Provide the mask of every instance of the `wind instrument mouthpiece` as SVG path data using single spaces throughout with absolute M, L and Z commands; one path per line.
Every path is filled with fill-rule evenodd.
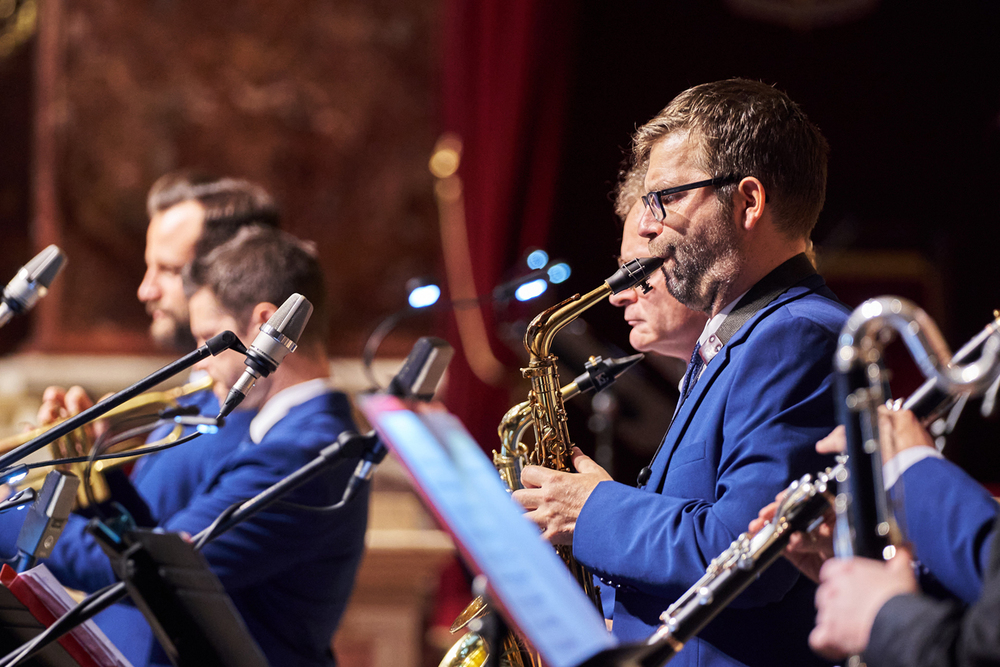
M 607 285 L 611 288 L 613 295 L 638 286 L 644 293 L 648 293 L 651 288 L 647 281 L 648 277 L 663 265 L 664 259 L 655 257 L 634 258 L 621 266 L 618 271 L 606 280 Z

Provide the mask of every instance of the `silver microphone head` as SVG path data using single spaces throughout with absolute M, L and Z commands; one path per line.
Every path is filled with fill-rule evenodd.
M 313 312 L 313 305 L 303 296 L 297 293 L 290 296 L 267 322 L 260 327 L 260 331 L 249 348 L 246 364 L 265 377 L 279 365 L 285 356 L 296 349 L 300 337 Z
M 64 265 L 66 256 L 56 245 L 50 245 L 28 262 L 4 288 L 0 308 L 0 327 L 10 320 L 13 315 L 27 312 L 46 294 L 49 287 Z
M 66 255 L 54 244 L 47 247 L 26 264 L 23 269 L 26 273 L 30 281 L 36 282 L 41 286 L 47 289 L 64 266 Z

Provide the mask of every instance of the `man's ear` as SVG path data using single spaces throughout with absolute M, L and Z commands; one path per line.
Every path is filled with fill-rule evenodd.
M 260 302 L 254 306 L 250 320 L 250 327 L 255 331 L 259 329 L 260 325 L 266 323 L 276 312 L 278 307 L 269 302 Z
M 745 177 L 739 183 L 733 193 L 734 215 L 738 224 L 746 231 L 752 230 L 764 215 L 766 202 L 766 193 L 763 184 L 755 177 Z

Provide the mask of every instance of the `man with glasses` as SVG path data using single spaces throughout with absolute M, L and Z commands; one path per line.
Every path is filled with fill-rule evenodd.
M 572 544 L 576 558 L 617 590 L 612 632 L 625 641 L 647 638 L 659 622 L 659 615 L 701 577 L 710 560 L 725 550 L 748 523 L 789 481 L 832 463 L 814 452 L 814 444 L 835 426 L 831 371 L 837 336 L 848 314 L 807 260 L 808 240 L 825 198 L 827 144 L 818 130 L 786 95 L 760 82 L 731 80 L 697 86 L 682 93 L 634 135 L 634 163 L 649 161 L 639 234 L 648 240 L 649 254 L 663 257 L 667 290 L 683 304 L 708 316 L 683 382 L 681 401 L 657 454 L 638 479 L 638 488 L 616 483 L 592 461 L 581 459 L 575 475 L 528 466 L 521 477 L 527 488 L 514 494 L 551 542 Z M 820 663 L 805 643 L 812 625 L 814 585 L 785 562 L 771 567 L 679 653 L 671 665 L 807 665 Z

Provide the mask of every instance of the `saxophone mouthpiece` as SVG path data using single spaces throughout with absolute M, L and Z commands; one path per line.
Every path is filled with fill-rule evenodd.
M 647 257 L 645 258 L 636 258 L 627 262 L 620 267 L 618 271 L 606 280 L 606 284 L 611 288 L 613 295 L 621 292 L 639 286 L 646 294 L 651 289 L 647 282 L 648 277 L 663 264 L 663 258 Z
M 581 394 L 591 390 L 599 392 L 613 383 L 621 375 L 645 356 L 641 353 L 630 356 L 605 360 L 601 356 L 591 357 L 585 365 L 585 372 L 575 378 L 573 382 L 577 384 Z

